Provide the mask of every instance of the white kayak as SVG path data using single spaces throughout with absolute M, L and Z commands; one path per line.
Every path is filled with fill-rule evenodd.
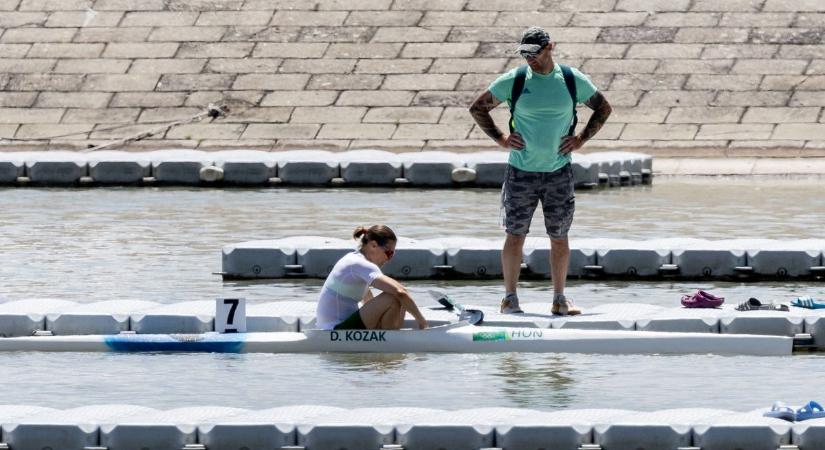
M 309 330 L 301 332 L 269 332 L 247 333 L 75 335 L 35 336 L 0 338 L 0 351 L 88 352 L 200 352 L 233 353 L 305 353 L 330 352 L 409 353 L 473 353 L 506 352 L 625 354 L 708 354 L 774 356 L 791 355 L 793 348 L 793 337 L 729 334 L 522 328 L 512 327 L 481 327 L 462 322 L 423 330 L 372 331 L 350 330 L 331 331 Z

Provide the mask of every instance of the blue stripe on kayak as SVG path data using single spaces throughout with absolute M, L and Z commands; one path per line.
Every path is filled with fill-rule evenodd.
M 199 352 L 222 353 L 240 353 L 245 343 L 245 336 L 241 334 L 178 335 L 177 335 L 116 335 L 104 337 L 104 342 L 111 350 L 119 352 Z

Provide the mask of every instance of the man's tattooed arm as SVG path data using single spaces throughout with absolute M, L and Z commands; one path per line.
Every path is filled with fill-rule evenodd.
M 489 91 L 485 91 L 474 101 L 469 110 L 476 123 L 483 132 L 498 143 L 500 144 L 504 138 L 503 134 L 496 125 L 489 112 L 501 103 L 498 99 L 496 99 Z
M 588 141 L 590 139 L 600 130 L 612 112 L 612 108 L 602 93 L 597 91 L 592 97 L 585 102 L 585 105 L 592 109 L 594 111 L 585 127 L 579 136 L 582 142 Z
M 505 135 L 499 130 L 489 112 L 502 102 L 494 97 L 490 91 L 484 91 L 474 102 L 470 109 L 471 114 L 481 130 L 490 137 L 501 147 L 509 149 L 522 150 L 525 145 L 523 139 L 519 133 L 515 132 Z

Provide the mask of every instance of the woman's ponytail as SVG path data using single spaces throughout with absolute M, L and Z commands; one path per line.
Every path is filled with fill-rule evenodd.
M 356 227 L 353 233 L 353 238 L 359 241 L 360 247 L 366 244 L 370 241 L 375 241 L 380 245 L 386 245 L 387 242 L 396 242 L 397 238 L 394 232 L 387 225 L 374 225 L 368 228 L 363 226 Z
M 354 231 L 352 237 L 353 235 L 353 239 L 357 239 L 364 235 L 368 232 L 367 228 L 363 226 L 357 226 Z

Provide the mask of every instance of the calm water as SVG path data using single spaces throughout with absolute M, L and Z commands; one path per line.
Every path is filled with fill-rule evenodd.
M 146 355 L 80 354 L 0 354 L 0 394 L 4 402 L 66 407 L 116 402 L 167 408 L 203 404 L 259 408 L 308 402 L 347 407 L 396 405 L 453 408 L 481 406 L 521 406 L 548 410 L 573 407 L 618 407 L 645 410 L 673 407 L 706 406 L 743 410 L 768 405 L 776 399 L 799 405 L 825 392 L 825 378 L 816 375 L 825 360 L 818 355 L 777 358 L 695 356 L 476 355 Z M 245 190 L 127 189 L 0 189 L 0 294 L 12 298 L 53 297 L 82 301 L 134 298 L 170 302 L 243 294 L 249 301 L 314 300 L 321 280 L 224 283 L 211 273 L 220 270 L 220 247 L 231 242 L 309 234 L 347 238 L 354 225 L 386 221 L 402 236 L 421 238 L 454 235 L 500 238 L 498 193 L 493 190 Z M 677 236 L 716 239 L 743 237 L 787 239 L 820 238 L 825 215 L 824 180 L 656 178 L 655 185 L 577 193 L 577 214 L 572 236 L 642 239 Z M 781 301 L 800 294 L 825 295 L 825 284 L 637 283 L 572 281 L 569 292 L 583 307 L 627 301 L 671 305 L 678 303 L 679 295 L 702 286 L 738 302 L 753 296 Z M 419 282 L 409 283 L 414 295 L 424 300 L 426 289 L 436 286 L 469 303 L 494 305 L 502 293 L 498 282 Z M 547 301 L 551 295 L 546 282 L 528 282 L 521 290 L 523 301 Z M 541 235 L 542 223 L 533 223 L 533 235 Z
M 430 354 L 381 355 L 335 354 L 311 355 L 229 355 L 207 354 L 167 355 L 93 354 L 30 354 L 0 355 L 3 404 L 21 403 L 66 408 L 91 404 L 124 403 L 169 409 L 182 406 L 217 405 L 259 409 L 290 404 L 320 404 L 345 407 L 411 406 L 451 409 L 502 406 L 550 410 L 570 408 L 621 408 L 651 410 L 681 407 L 713 407 L 743 411 L 768 406 L 777 400 L 800 405 L 812 399 L 822 399 L 825 385 L 820 369 L 825 360 L 818 356 L 770 357 L 554 355 L 531 354 L 448 355 Z
M 137 297 L 167 302 L 213 297 L 228 289 L 213 272 L 220 271 L 220 250 L 223 245 L 242 241 L 308 234 L 347 238 L 356 225 L 384 221 L 403 237 L 426 238 L 453 235 L 495 239 L 504 236 L 499 224 L 498 192 L 494 190 L 416 190 L 288 189 L 245 190 L 123 189 L 75 190 L 41 189 L 0 189 L 0 293 L 12 297 L 55 297 L 79 300 Z M 658 179 L 652 186 L 600 190 L 577 193 L 577 213 L 571 234 L 573 238 L 602 237 L 636 239 L 678 237 L 725 239 L 738 237 L 787 239 L 820 238 L 825 220 L 825 179 L 795 181 L 776 179 Z M 289 293 L 273 282 L 254 290 L 270 298 L 279 298 Z M 532 229 L 535 236 L 543 235 L 543 226 L 537 214 Z

